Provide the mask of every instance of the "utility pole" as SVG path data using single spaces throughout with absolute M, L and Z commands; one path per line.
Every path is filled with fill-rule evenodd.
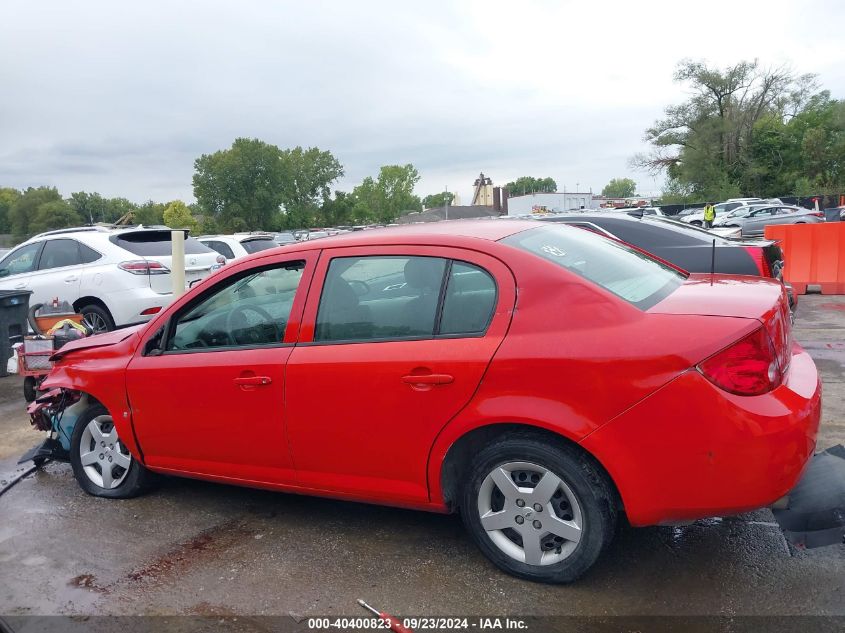
M 444 198 L 445 206 L 445 220 L 449 220 L 449 200 L 448 195 Z M 448 194 L 448 186 L 446 186 L 445 189 L 445 193 Z

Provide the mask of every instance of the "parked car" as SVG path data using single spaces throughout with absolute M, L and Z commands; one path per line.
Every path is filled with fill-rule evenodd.
M 762 236 L 767 225 L 793 224 L 804 224 L 824 222 L 824 212 L 812 210 L 796 206 L 776 205 L 753 205 L 736 209 L 729 214 L 717 220 L 718 226 L 731 227 L 739 227 L 743 237 Z
M 201 236 L 197 238 L 201 243 L 219 253 L 228 261 L 233 261 L 254 253 L 279 246 L 273 234 L 263 233 L 236 233 L 232 235 L 215 235 Z
M 714 209 L 716 216 L 716 221 L 730 213 L 740 208 L 761 203 L 777 204 L 778 205 L 782 204 L 780 200 L 775 198 L 764 200 L 760 198 L 734 198 L 714 205 Z M 696 226 L 703 226 L 704 222 L 704 213 L 703 208 L 694 213 L 685 215 L 682 220 Z
M 677 221 L 671 218 L 613 213 L 594 213 L 590 214 L 561 214 L 542 218 L 543 222 L 560 222 L 593 230 L 626 242 L 655 255 L 689 272 L 704 273 L 710 272 L 713 265 L 716 273 L 751 275 L 774 278 L 781 281 L 784 263 L 783 254 L 778 242 L 766 240 L 742 241 L 718 236 L 709 231 Z M 794 309 L 795 296 L 789 287 L 790 307 Z M 713 252 L 715 240 L 715 259 Z
M 739 513 L 769 505 L 790 491 L 813 453 L 820 414 L 821 385 L 812 359 L 792 339 L 785 292 L 780 283 L 758 277 L 688 274 L 622 243 L 569 225 L 517 221 L 432 223 L 350 234 L 263 251 L 228 266 L 181 297 L 148 324 L 67 344 L 53 356 L 54 368 L 42 386 L 53 394 L 38 404 L 61 415 L 74 475 L 85 492 L 105 498 L 131 497 L 147 489 L 158 473 L 441 512 L 459 512 L 474 542 L 497 566 L 516 576 L 546 582 L 570 582 L 590 568 L 611 540 L 622 513 L 633 526 L 684 523 L 698 518 Z
M 16 247 L 0 261 L 0 290 L 32 290 L 30 305 L 49 302 L 54 298 L 69 302 L 77 312 L 82 314 L 88 326 L 96 332 L 108 331 L 120 326 L 147 321 L 172 301 L 172 284 L 170 272 L 172 243 L 170 229 L 82 227 L 48 232 L 37 235 Z M 222 257 L 193 238 L 185 237 L 186 279 L 188 283 L 204 278 L 223 263 Z
M 277 245 L 286 245 L 293 244 L 297 242 L 297 240 L 293 233 L 289 232 L 274 233 L 273 239 Z

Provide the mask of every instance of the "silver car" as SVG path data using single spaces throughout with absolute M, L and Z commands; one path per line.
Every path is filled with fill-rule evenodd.
M 763 204 L 753 204 L 737 208 L 716 220 L 713 226 L 724 227 L 740 227 L 742 237 L 762 236 L 767 225 L 814 223 L 823 222 L 825 217 L 822 212 L 803 208 L 798 206 Z

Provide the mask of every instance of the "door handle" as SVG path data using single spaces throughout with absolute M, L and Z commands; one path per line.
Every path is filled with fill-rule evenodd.
M 78 276 L 76 275 L 69 275 L 71 276 L 67 276 L 64 280 L 66 282 L 72 282 L 78 280 Z
M 451 375 L 445 374 L 425 374 L 421 375 L 407 375 L 402 377 L 402 382 L 413 385 L 438 385 L 449 384 L 453 382 L 455 378 Z
M 22 289 L 26 287 L 26 283 L 25 282 L 21 282 L 15 285 L 15 289 Z
M 250 376 L 246 377 L 240 377 L 233 379 L 234 384 L 241 386 L 263 386 L 271 384 L 272 382 L 271 378 L 267 376 Z

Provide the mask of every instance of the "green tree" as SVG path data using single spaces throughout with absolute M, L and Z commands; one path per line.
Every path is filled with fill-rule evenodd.
M 313 225 L 318 212 L 321 201 L 327 199 L 331 193 L 330 185 L 344 174 L 343 165 L 328 151 L 322 151 L 315 147 L 304 150 L 300 147 L 281 151 L 281 159 L 287 175 L 286 184 L 283 191 L 283 203 L 285 212 L 284 225 L 290 228 L 298 228 Z
M 238 218 L 238 225 L 244 225 L 252 229 L 268 229 L 277 222 L 286 189 L 290 187 L 289 178 L 280 148 L 257 139 L 237 138 L 230 148 L 203 155 L 195 161 L 195 173 L 193 177 L 193 187 L 194 195 L 205 213 L 210 213 L 221 227 L 233 229 Z
M 165 224 L 164 217 L 165 204 L 150 200 L 138 206 L 134 213 L 134 222 L 145 226 L 160 225 Z
M 381 166 L 377 180 L 367 176 L 362 183 L 353 190 L 355 201 L 353 216 L 360 220 L 370 219 L 382 223 L 391 223 L 404 211 L 420 211 L 422 207 L 421 201 L 413 192 L 414 188 L 420 177 L 418 172 L 412 164 L 407 164 L 403 166 L 397 165 Z
M 0 233 L 10 233 L 9 211 L 14 204 L 21 196 L 21 192 L 13 188 L 0 188 Z
M 454 194 L 445 190 L 444 192 L 429 195 L 422 199 L 422 205 L 424 209 L 444 207 L 447 204 L 451 204 L 454 199 Z
M 30 222 L 29 229 L 32 233 L 39 233 L 52 230 L 56 230 L 79 225 L 82 223 L 82 219 L 69 203 L 61 199 L 41 203 L 37 208 L 35 213 Z
M 522 195 L 533 193 L 551 193 L 557 191 L 557 184 L 551 177 L 541 178 L 537 178 L 524 176 L 506 184 L 505 186 L 511 196 Z
M 602 191 L 602 195 L 608 197 L 629 198 L 635 195 L 636 191 L 636 182 L 629 178 L 612 178 Z
M 189 229 L 192 233 L 196 233 L 199 228 L 199 224 L 189 208 L 184 202 L 176 200 L 169 203 L 165 208 L 163 212 L 164 224 L 174 229 Z
M 339 226 L 354 223 L 356 219 L 353 214 L 355 203 L 355 199 L 351 194 L 341 191 L 335 191 L 333 197 L 325 197 L 315 219 L 315 224 L 322 226 Z
M 8 216 L 10 227 L 16 239 L 22 240 L 30 236 L 36 230 L 30 226 L 33 222 L 41 205 L 48 203 L 62 200 L 61 196 L 55 187 L 42 187 L 34 188 L 30 187 L 12 204 L 8 211 Z
M 795 76 L 783 69 L 763 69 L 757 61 L 741 62 L 723 69 L 688 60 L 679 63 L 674 79 L 691 89 L 692 96 L 685 102 L 667 107 L 664 117 L 646 131 L 645 139 L 653 146 L 650 153 L 634 157 L 632 164 L 653 173 L 665 172 L 667 179 L 664 201 L 680 190 L 696 201 L 743 195 L 788 195 L 806 187 L 807 182 L 817 189 L 830 189 L 843 183 L 841 166 L 843 153 L 837 111 L 842 104 L 831 100 L 827 92 L 818 92 L 814 75 Z

